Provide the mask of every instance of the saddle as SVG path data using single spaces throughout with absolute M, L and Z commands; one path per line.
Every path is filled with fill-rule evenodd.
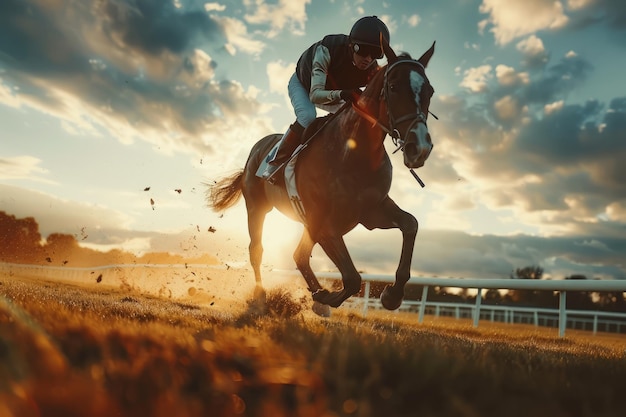
M 331 118 L 335 114 L 329 114 L 315 119 L 303 132 L 301 138 L 301 142 L 292 153 L 288 160 L 280 165 L 276 166 L 269 164 L 269 163 L 277 152 L 280 145 L 280 141 L 276 142 L 266 155 L 265 154 L 255 174 L 257 177 L 262 178 L 273 184 L 277 184 L 281 177 L 279 174 L 282 169 L 286 168 L 291 161 L 304 149 L 315 136 Z
M 297 161 L 297 157 L 302 150 L 306 148 L 316 135 L 338 112 L 317 118 L 305 129 L 302 135 L 301 142 L 292 153 L 288 160 L 277 167 L 269 164 L 276 153 L 280 144 L 279 140 L 263 158 L 255 174 L 257 177 L 262 178 L 274 185 L 278 185 L 284 182 L 286 191 L 287 191 L 292 206 L 304 224 L 306 224 L 305 213 L 296 187 L 295 168 Z M 284 171 L 284 175 L 279 175 L 280 171 Z

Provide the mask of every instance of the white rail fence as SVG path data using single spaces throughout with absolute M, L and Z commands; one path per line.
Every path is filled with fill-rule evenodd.
M 615 327 L 619 333 L 621 326 L 626 326 L 626 313 L 606 312 L 591 310 L 566 310 L 567 293 L 577 291 L 601 292 L 605 291 L 626 292 L 626 280 L 534 280 L 512 279 L 472 279 L 412 277 L 408 283 L 424 286 L 420 301 L 404 300 L 401 310 L 418 312 L 418 321 L 422 323 L 427 312 L 437 316 L 446 315 L 458 318 L 472 318 L 474 327 L 478 327 L 480 319 L 493 321 L 497 318 L 510 323 L 519 322 L 540 325 L 558 324 L 559 336 L 564 337 L 568 321 L 572 326 L 590 324 L 595 335 L 598 330 L 608 330 L 610 325 Z M 220 269 L 213 265 L 131 264 L 108 265 L 93 267 L 59 267 L 4 263 L 0 263 L 0 273 L 10 275 L 23 275 L 71 281 L 82 281 L 93 280 L 95 274 L 119 275 L 116 280 L 123 281 L 122 275 L 132 275 L 134 281 L 141 285 L 141 280 L 147 281 L 151 272 L 161 270 L 175 270 L 180 277 L 196 269 Z M 482 305 L 482 291 L 489 289 L 535 290 L 559 292 L 559 309 L 551 309 L 511 306 Z M 431 302 L 427 300 L 428 288 L 432 287 L 477 289 L 475 304 Z M 352 303 L 361 307 L 365 316 L 370 308 L 382 308 L 379 300 L 369 296 L 372 282 L 393 283 L 395 279 L 392 275 L 372 274 L 362 274 L 365 287 L 363 297 L 354 297 L 350 299 Z M 341 279 L 340 273 L 317 273 L 318 278 L 336 280 Z M 299 271 L 273 271 L 278 274 L 299 277 Z
M 536 280 L 514 279 L 477 279 L 412 277 L 408 283 L 423 285 L 421 301 L 404 300 L 401 309 L 418 310 L 418 320 L 421 324 L 427 311 L 437 316 L 446 314 L 458 318 L 472 318 L 474 327 L 478 327 L 481 318 L 494 321 L 497 314 L 503 316 L 505 321 L 513 323 L 516 315 L 522 319 L 517 321 L 541 325 L 549 325 L 552 321 L 557 323 L 560 338 L 564 336 L 568 321 L 574 327 L 590 322 L 594 335 L 602 324 L 605 331 L 613 325 L 619 333 L 622 326 L 626 326 L 626 313 L 606 312 L 591 310 L 566 310 L 567 293 L 577 291 L 601 292 L 606 291 L 626 292 L 626 280 Z M 559 310 L 541 308 L 510 306 L 482 305 L 482 291 L 489 289 L 537 290 L 559 292 Z M 428 302 L 427 298 L 428 290 L 430 286 L 436 287 L 477 289 L 475 304 Z M 365 316 L 369 308 L 382 308 L 379 299 L 369 297 L 372 282 L 394 283 L 395 277 L 389 275 L 369 274 L 361 274 L 365 285 L 363 298 L 359 300 Z M 337 273 L 317 273 L 318 278 L 338 280 L 342 277 Z

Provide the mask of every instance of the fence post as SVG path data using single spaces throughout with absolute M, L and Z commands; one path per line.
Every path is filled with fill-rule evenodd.
M 474 315 L 473 325 L 476 329 L 478 326 L 480 315 L 480 311 L 482 295 L 482 289 L 478 287 L 478 291 L 476 297 L 476 303 L 474 313 Z
M 363 301 L 362 313 L 363 317 L 367 316 L 369 305 L 370 285 L 370 281 L 366 281 L 365 284 L 364 290 Z
M 559 337 L 564 337 L 565 333 L 567 316 L 566 318 L 566 291 L 560 291 L 559 312 Z
M 424 316 L 425 312 L 426 303 L 428 290 L 429 286 L 424 286 L 422 293 L 421 301 L 419 311 L 418 323 L 423 323 Z

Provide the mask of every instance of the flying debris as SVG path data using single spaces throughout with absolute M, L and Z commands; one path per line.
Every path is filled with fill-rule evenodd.
M 97 283 L 100 283 L 102 280 L 102 274 L 99 274 L 99 275 L 96 280 Z
M 212 226 L 211 225 L 208 229 L 209 232 L 214 233 L 215 233 L 216 229 Z
M 151 187 L 149 186 L 147 187 L 145 187 L 143 191 L 149 191 Z
M 182 192 L 182 189 L 175 189 L 174 191 L 178 193 L 179 194 L 183 193 Z
M 155 206 L 155 203 L 153 199 L 151 197 L 150 199 L 150 203 L 152 207 L 153 211 L 155 209 L 154 204 Z

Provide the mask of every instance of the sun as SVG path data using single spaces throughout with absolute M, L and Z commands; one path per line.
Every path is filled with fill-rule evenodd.
M 263 244 L 264 248 L 263 261 L 264 264 L 272 264 L 277 268 L 293 267 L 293 262 L 292 255 L 299 242 L 303 229 L 303 225 L 286 217 L 275 210 L 267 214 L 263 229 Z

